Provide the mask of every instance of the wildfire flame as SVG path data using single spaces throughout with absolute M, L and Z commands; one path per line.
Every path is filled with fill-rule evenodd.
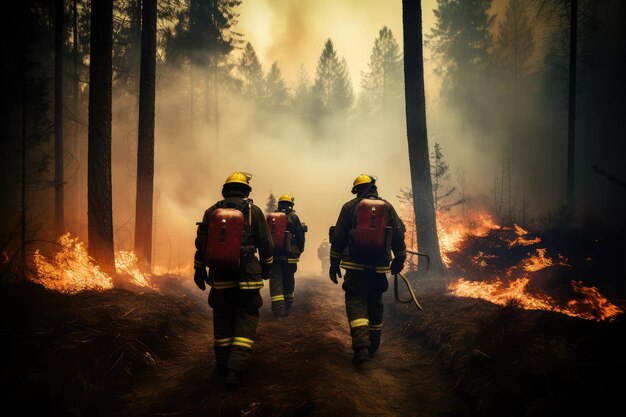
M 66 233 L 57 240 L 62 249 L 55 254 L 53 259 L 49 259 L 36 250 L 34 258 L 37 275 L 31 279 L 49 289 L 72 294 L 87 290 L 95 290 L 99 291 L 113 289 L 113 279 L 101 270 L 94 260 L 88 254 L 83 243 L 77 238 L 72 238 L 70 234 Z M 128 276 L 131 283 L 139 287 L 152 288 L 150 281 L 150 274 L 142 272 L 139 267 L 138 258 L 133 252 L 119 251 L 115 253 L 116 273 Z
M 487 260 L 493 259 L 497 257 L 494 255 L 485 254 L 483 251 L 479 251 L 479 253 L 473 257 L 472 258 L 472 262 L 478 266 L 482 268 L 486 267 L 488 264 Z
M 68 232 L 59 238 L 58 242 L 63 248 L 55 254 L 54 259 L 50 260 L 36 251 L 34 257 L 34 261 L 38 276 L 32 279 L 49 289 L 72 294 L 87 290 L 105 290 L 113 288 L 113 283 L 111 277 L 104 273 L 88 254 L 82 242 L 79 242 L 78 238 L 72 238 Z
M 573 280 L 569 282 L 576 295 L 576 299 L 560 303 L 549 295 L 529 293 L 528 286 L 536 273 L 547 268 L 571 268 L 566 258 L 560 254 L 553 257 L 548 256 L 548 248 L 536 248 L 526 253 L 525 258 L 520 252 L 519 247 L 530 247 L 541 243 L 542 239 L 516 224 L 511 227 L 503 227 L 496 224 L 488 214 L 473 215 L 476 221 L 471 224 L 464 223 L 446 213 L 438 214 L 438 230 L 443 260 L 447 267 L 460 273 L 473 275 L 471 280 L 466 280 L 464 276 L 448 286 L 451 295 L 462 297 L 480 298 L 502 306 L 513 300 L 521 307 L 525 309 L 554 311 L 569 316 L 592 320 L 612 320 L 624 311 L 604 297 L 596 287 L 585 286 L 582 282 Z M 483 242 L 472 238 L 487 238 Z M 505 255 L 511 253 L 511 258 Z
M 519 245 L 523 246 L 527 246 L 542 242 L 541 241 L 541 238 L 537 237 L 530 239 L 525 238 L 529 232 L 524 229 L 516 224 L 514 224 L 514 228 L 515 232 L 518 237 L 514 240 L 510 241 L 508 245 L 510 249 L 511 248 Z
M 141 287 L 151 287 L 149 280 L 150 276 L 139 269 L 139 260 L 137 256 L 134 252 L 126 251 L 117 251 L 115 254 L 115 264 L 116 272 L 126 274 L 131 278 L 131 283 Z
M 546 248 L 540 248 L 536 250 L 537 254 L 531 256 L 523 261 L 522 264 L 524 270 L 530 272 L 535 272 L 548 267 L 555 265 L 551 258 L 546 257 Z
M 530 310 L 547 310 L 585 319 L 602 321 L 607 320 L 611 321 L 619 314 L 624 313 L 621 309 L 602 296 L 597 288 L 584 286 L 580 281 L 571 281 L 572 289 L 584 296 L 583 301 L 573 300 L 569 301 L 566 306 L 558 306 L 555 300 L 546 295 L 536 295 L 528 293 L 526 289 L 530 278 L 523 277 L 505 284 L 498 279 L 491 283 L 468 281 L 462 278 L 449 285 L 448 289 L 453 295 L 461 297 L 480 298 L 499 305 L 505 305 L 512 300 L 516 301 L 522 308 Z
M 483 213 L 476 215 L 476 219 L 469 225 L 456 221 L 451 217 L 442 213 L 437 216 L 437 225 L 440 248 L 442 253 L 442 260 L 446 266 L 450 266 L 452 262 L 449 256 L 451 253 L 459 251 L 461 243 L 469 236 L 476 236 L 480 237 L 485 236 L 492 230 L 501 229 L 501 226 L 497 225 L 489 214 Z

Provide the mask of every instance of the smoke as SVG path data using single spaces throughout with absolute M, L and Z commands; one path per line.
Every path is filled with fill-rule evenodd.
M 223 181 L 233 170 L 253 173 L 251 198 L 263 209 L 270 190 L 276 195 L 287 193 L 295 197 L 295 210 L 310 229 L 300 268 L 303 273 L 320 273 L 320 262 L 317 258 L 317 248 L 335 222 L 341 206 L 352 197 L 350 191 L 354 178 L 361 173 L 377 174 L 380 195 L 399 208 L 398 190 L 411 185 L 403 109 L 396 109 L 387 120 L 358 118 L 354 113 L 335 115 L 314 126 L 298 117 L 290 110 L 270 111 L 262 104 L 251 106 L 248 100 L 226 85 L 219 90 L 219 126 L 208 118 L 202 77 L 190 77 L 189 67 L 166 63 L 158 68 L 156 102 L 154 264 L 173 270 L 192 264 L 196 221 L 200 221 L 204 210 L 219 200 Z M 545 45 L 539 38 L 540 49 L 533 58 L 534 70 L 526 89 L 527 94 L 516 102 L 522 127 L 513 139 L 510 130 L 511 98 L 497 81 L 482 81 L 473 86 L 479 92 L 475 106 L 455 106 L 440 97 L 443 79 L 435 75 L 439 63 L 429 59 L 431 50 L 425 50 L 427 117 L 430 145 L 440 143 L 455 184 L 454 172 L 461 166 L 466 174 L 467 192 L 474 201 L 493 209 L 494 176 L 498 193 L 508 173 L 503 173 L 503 154 L 507 152 L 511 161 L 511 193 L 515 211 L 519 212 L 524 197 L 530 218 L 553 209 L 565 200 L 566 114 L 546 99 L 544 68 Z M 361 71 L 365 71 L 376 32 L 386 24 L 402 45 L 401 3 L 352 1 L 340 2 L 267 0 L 242 4 L 240 30 L 258 50 L 266 72 L 273 61 L 278 61 L 289 87 L 293 89 L 296 70 L 302 62 L 312 76 L 325 39 L 333 38 L 339 57 L 345 55 L 357 95 Z M 132 250 L 134 239 L 137 117 L 138 107 L 134 92 L 116 89 L 113 104 L 113 187 L 114 225 L 116 249 Z M 434 23 L 432 12 L 437 3 L 424 2 L 424 35 L 428 34 Z M 504 10 L 504 1 L 495 1 L 494 10 Z M 468 114 L 480 114 L 481 118 L 468 118 Z M 195 68 L 195 73 L 202 74 L 205 68 Z

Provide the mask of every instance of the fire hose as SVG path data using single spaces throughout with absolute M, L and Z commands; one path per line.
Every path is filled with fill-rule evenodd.
M 419 311 L 424 311 L 417 299 L 415 295 L 414 291 L 409 281 L 404 274 L 400 273 L 394 275 L 394 294 L 397 301 L 401 303 L 405 304 L 413 302 L 416 306 Z M 409 292 L 411 299 L 404 300 L 400 298 L 398 290 L 398 276 L 403 280 Z M 426 258 L 426 272 L 428 272 L 430 267 L 430 259 L 428 255 L 423 253 L 411 251 L 406 250 L 406 252 L 413 255 L 417 256 L 421 256 Z

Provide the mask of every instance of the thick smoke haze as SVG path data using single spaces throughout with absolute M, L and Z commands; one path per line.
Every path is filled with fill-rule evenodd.
M 402 111 L 384 123 L 380 119 L 360 120 L 351 112 L 313 127 L 288 111 L 271 113 L 260 104 L 254 105 L 241 95 L 220 92 L 220 117 L 218 139 L 213 123 L 204 123 L 201 109 L 195 109 L 194 123 L 189 120 L 188 67 L 168 68 L 167 83 L 162 76 L 158 85 L 155 184 L 155 265 L 187 266 L 192 258 L 195 222 L 200 220 L 204 210 L 219 199 L 222 183 L 230 172 L 240 170 L 253 173 L 251 198 L 263 209 L 270 191 L 276 196 L 287 192 L 295 197 L 295 208 L 310 230 L 300 268 L 306 272 L 319 272 L 317 248 L 336 218 L 342 204 L 350 198 L 351 181 L 362 172 L 378 175 L 380 194 L 399 208 L 398 191 L 410 185 L 404 115 Z M 487 80 L 473 87 L 480 92 L 479 111 L 488 121 L 486 130 L 478 120 L 469 121 L 463 110 L 446 102 L 441 94 L 445 83 L 428 42 L 425 47 L 425 70 L 429 143 L 439 143 L 450 166 L 451 184 L 458 185 L 455 173 L 461 168 L 465 173 L 466 193 L 475 208 L 493 211 L 493 191 L 501 192 L 508 173 L 503 168 L 505 154 L 510 160 L 510 181 L 505 184 L 517 217 L 524 203 L 525 216 L 533 219 L 565 202 L 566 145 L 566 114 L 553 111 L 540 94 L 527 94 L 517 100 L 517 114 L 525 127 L 515 140 L 510 136 L 511 97 L 502 93 L 502 86 Z M 272 62 L 277 61 L 293 94 L 297 69 L 303 63 L 312 82 L 324 40 L 332 38 L 339 57 L 345 56 L 355 94 L 360 94 L 361 73 L 367 70 L 373 41 L 381 27 L 388 26 L 402 46 L 401 4 L 371 1 L 327 2 L 268 0 L 243 3 L 239 8 L 239 23 L 236 28 L 256 49 L 266 74 Z M 125 126 L 123 120 L 133 108 L 133 100 L 126 96 L 115 101 L 115 106 L 122 115 L 114 124 L 114 194 L 116 238 L 119 247 L 132 247 L 134 204 L 134 124 Z M 538 28 L 531 63 L 534 75 L 526 88 L 536 93 L 544 83 L 541 69 L 544 65 L 546 28 Z M 424 36 L 429 35 L 435 23 L 433 11 L 437 1 L 425 1 L 424 6 Z M 508 1 L 495 1 L 489 13 L 496 16 L 492 34 L 494 39 Z M 241 52 L 236 50 L 233 54 L 235 63 Z M 202 102 L 201 91 L 196 100 Z
M 277 197 L 285 192 L 295 197 L 295 209 L 303 222 L 308 223 L 307 245 L 299 267 L 304 271 L 318 273 L 320 265 L 317 255 L 317 247 L 328 234 L 329 226 L 334 225 L 342 204 L 353 197 L 350 192 L 354 178 L 362 172 L 378 175 L 380 194 L 396 205 L 399 188 L 410 185 L 406 140 L 402 123 L 382 129 L 375 123 L 353 128 L 329 137 L 311 132 L 311 127 L 284 113 L 267 114 L 263 117 L 262 126 L 248 125 L 247 114 L 248 102 L 233 98 L 221 114 L 219 142 L 215 143 L 213 126 L 195 129 L 191 138 L 183 126 L 178 134 L 157 129 L 155 176 L 155 205 L 156 219 L 155 264 L 177 267 L 179 260 L 183 266 L 189 264 L 194 251 L 195 222 L 201 220 L 204 210 L 221 198 L 221 187 L 226 177 L 233 171 L 247 171 L 253 175 L 251 197 L 264 211 L 270 191 Z M 133 154 L 120 153 L 116 159 L 114 207 L 117 225 L 132 221 L 134 202 L 134 161 L 126 156 Z M 158 96 L 187 106 L 185 94 L 160 90 Z M 132 234 L 124 238 L 121 229 L 117 237 L 118 242 L 132 242 Z M 157 121 L 170 117 L 158 107 Z M 339 124 L 345 120 L 326 120 L 328 126 Z M 129 184 L 128 189 L 120 184 Z
M 389 109 L 385 118 L 365 116 L 361 104 L 363 74 L 367 72 L 374 42 L 383 26 L 391 30 L 402 54 L 403 47 L 401 3 L 378 0 L 313 1 L 257 0 L 244 2 L 236 8 L 238 23 L 229 30 L 237 34 L 234 50 L 225 56 L 217 96 L 219 124 L 210 113 L 213 89 L 206 90 L 208 67 L 196 64 L 190 72 L 190 57 L 175 58 L 177 43 L 169 50 L 162 31 L 176 26 L 176 18 L 159 20 L 159 62 L 157 66 L 154 203 L 155 207 L 153 263 L 174 271 L 192 264 L 196 226 L 205 209 L 219 200 L 222 183 L 233 170 L 252 172 L 252 198 L 264 211 L 270 191 L 276 196 L 285 193 L 295 196 L 295 209 L 310 229 L 300 269 L 307 273 L 320 272 L 317 249 L 350 194 L 352 180 L 361 173 L 377 174 L 380 194 L 400 209 L 399 191 L 410 185 L 410 178 L 403 103 Z M 487 69 L 469 83 L 473 101 L 453 102 L 444 63 L 436 56 L 431 35 L 437 24 L 437 0 L 422 1 L 425 65 L 426 103 L 429 144 L 439 143 L 450 169 L 450 185 L 460 187 L 457 171 L 465 172 L 465 193 L 470 207 L 496 214 L 496 200 L 505 200 L 503 212 L 507 213 L 509 195 L 513 220 L 533 225 L 545 214 L 556 210 L 566 201 L 567 133 L 567 12 L 554 0 L 553 14 L 538 13 L 536 0 L 522 1 L 533 30 L 533 45 L 524 80 L 514 96 L 510 78 L 496 61 L 497 40 L 511 0 L 493 0 L 486 14 L 493 17 Z M 576 188 L 578 220 L 607 227 L 607 218 L 623 226 L 626 199 L 616 196 L 621 190 L 591 169 L 593 164 L 620 178 L 624 178 L 624 141 L 616 140 L 625 129 L 619 130 L 624 105 L 623 82 L 613 87 L 613 80 L 622 79 L 623 59 L 613 60 L 625 46 L 618 29 L 619 1 L 608 0 L 600 5 L 585 0 L 581 4 Z M 327 39 L 331 39 L 339 59 L 344 58 L 355 101 L 348 111 L 332 112 L 324 117 L 302 118 L 292 103 L 278 110 L 246 96 L 243 77 L 236 67 L 248 41 L 255 48 L 265 76 L 276 61 L 292 98 L 296 91 L 297 75 L 301 65 L 306 69 L 310 89 L 316 76 L 317 65 Z M 134 237 L 138 101 L 132 57 L 125 56 L 128 82 L 117 72 L 113 92 L 113 217 L 116 249 L 133 249 Z M 71 229 L 87 242 L 86 142 L 87 84 L 82 84 L 77 136 L 73 138 L 74 114 L 66 114 L 66 220 Z M 54 212 L 54 192 L 50 185 L 51 124 L 31 125 L 27 163 L 43 173 L 39 182 L 30 181 L 27 196 L 29 235 L 55 239 L 50 230 Z M 5 231 L 19 223 L 19 161 L 6 157 L 2 186 L 11 197 L 3 209 Z M 51 62 L 48 47 L 39 60 L 47 64 L 37 74 L 50 80 Z M 17 139 L 9 145 L 6 155 L 19 155 L 20 143 Z M 456 79 L 471 79 L 470 69 L 462 66 Z M 13 123 L 20 118 L 14 111 L 9 117 Z M 88 45 L 82 46 L 83 57 L 88 57 Z M 52 113 L 49 102 L 43 112 Z

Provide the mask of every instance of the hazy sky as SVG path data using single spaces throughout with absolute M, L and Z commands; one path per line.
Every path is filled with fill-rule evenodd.
M 346 58 L 355 90 L 359 88 L 361 71 L 366 71 L 374 40 L 383 26 L 388 25 L 402 48 L 402 18 L 401 1 L 378 0 L 254 0 L 243 2 L 239 9 L 239 23 L 235 29 L 245 35 L 245 39 L 253 43 L 266 71 L 273 61 L 277 61 L 288 83 L 292 85 L 299 65 L 303 63 L 312 80 L 316 65 L 326 39 L 332 38 L 339 55 Z M 436 6 L 436 0 L 423 0 L 423 17 L 424 33 L 429 33 L 434 21 L 433 10 Z

